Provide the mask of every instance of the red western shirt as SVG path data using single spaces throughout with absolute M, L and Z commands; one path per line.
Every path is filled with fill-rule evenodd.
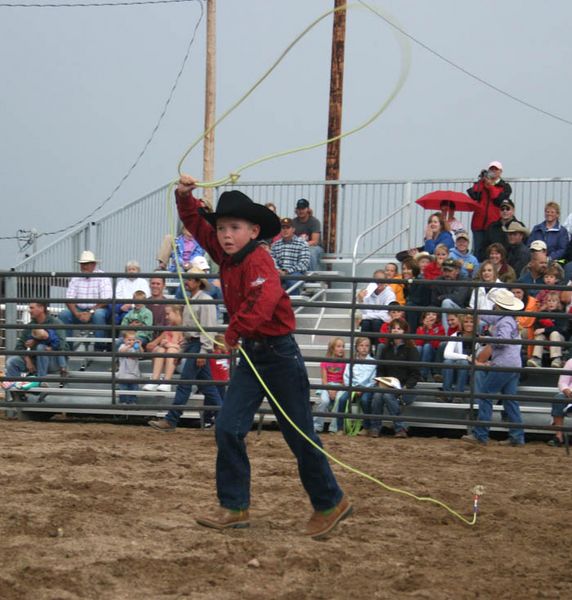
M 230 345 L 235 345 L 240 338 L 261 338 L 265 336 L 277 336 L 289 334 L 295 329 L 295 319 L 290 300 L 281 285 L 278 272 L 270 255 L 267 251 L 258 246 L 246 254 L 242 260 L 236 261 L 236 255 L 227 255 L 219 244 L 215 229 L 199 214 L 199 201 L 193 197 L 191 193 L 183 194 L 176 190 L 178 213 L 185 226 L 220 267 L 220 279 L 224 300 L 230 319 L 229 325 L 225 334 L 225 340 Z

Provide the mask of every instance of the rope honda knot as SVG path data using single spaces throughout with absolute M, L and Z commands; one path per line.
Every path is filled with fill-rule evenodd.
M 229 175 L 230 181 L 233 185 L 234 184 L 238 181 L 240 177 L 240 173 L 236 172 L 231 172 Z

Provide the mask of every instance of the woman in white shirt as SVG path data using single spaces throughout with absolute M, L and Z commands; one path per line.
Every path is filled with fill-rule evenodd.
M 474 327 L 473 315 L 466 314 L 459 317 L 461 327 L 460 331 L 453 335 L 451 341 L 447 342 L 444 352 L 444 364 L 462 366 L 467 367 L 454 369 L 448 368 L 443 368 L 442 372 L 443 378 L 443 390 L 446 392 L 464 392 L 469 378 L 469 372 L 468 368 L 471 361 L 472 345 L 472 339 Z M 452 401 L 451 397 L 447 396 L 446 401 Z
M 472 291 L 469 303 L 469 308 L 475 308 L 475 304 L 478 310 L 493 310 L 494 306 L 488 298 L 487 300 L 487 294 L 494 285 L 494 284 L 499 282 L 497 268 L 495 264 L 490 260 L 484 260 L 481 264 L 474 277 L 473 276 L 473 281 L 488 283 L 487 285 L 476 288 Z

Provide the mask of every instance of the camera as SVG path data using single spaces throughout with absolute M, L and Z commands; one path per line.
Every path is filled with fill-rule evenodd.
M 488 169 L 485 169 L 481 170 L 479 175 L 479 179 L 483 179 L 487 177 L 489 173 Z

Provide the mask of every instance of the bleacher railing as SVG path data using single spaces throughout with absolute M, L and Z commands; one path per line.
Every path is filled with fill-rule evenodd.
M 7 274 L 4 330 L 7 346 L 0 354 L 5 356 L 22 355 L 35 356 L 43 353 L 27 350 L 15 351 L 16 332 L 38 326 L 29 324 L 26 309 L 29 303 L 49 300 L 52 312 L 56 314 L 69 302 L 84 303 L 90 299 L 66 299 L 61 285 L 72 277 L 102 277 L 102 273 L 47 273 L 25 274 L 26 286 L 18 286 L 19 273 Z M 471 363 L 467 366 L 447 365 L 452 370 L 463 368 L 471 372 L 469 391 L 453 393 L 463 401 L 465 411 L 461 418 L 445 418 L 437 416 L 383 416 L 384 421 L 404 420 L 411 424 L 451 424 L 470 427 L 480 424 L 510 429 L 519 426 L 509 423 L 476 421 L 478 399 L 488 398 L 494 401 L 516 400 L 525 405 L 532 403 L 544 407 L 543 414 L 548 417 L 550 403 L 554 402 L 555 389 L 551 387 L 548 393 L 533 394 L 520 392 L 513 396 L 485 394 L 475 388 L 475 372 L 480 371 L 518 372 L 522 374 L 538 373 L 539 369 L 496 367 Z M 321 275 L 300 277 L 301 281 L 319 281 L 328 286 L 343 284 L 351 286 L 351 298 L 347 302 L 315 300 L 310 303 L 312 307 L 341 310 L 348 314 L 350 325 L 347 329 L 319 329 L 320 337 L 340 337 L 345 340 L 350 355 L 340 362 L 350 365 L 350 377 L 355 364 L 369 364 L 399 366 L 403 363 L 367 359 L 359 360 L 355 358 L 354 345 L 356 337 L 368 337 L 373 340 L 381 335 L 377 332 L 363 333 L 355 328 L 357 311 L 372 307 L 355 301 L 357 290 L 375 280 L 371 278 L 328 276 Z M 88 372 L 80 378 L 71 377 L 63 379 L 57 376 L 27 377 L 26 381 L 44 384 L 60 383 L 73 389 L 74 384 L 104 384 L 109 386 L 109 409 L 125 411 L 165 411 L 173 406 L 168 402 L 136 404 L 118 407 L 117 398 L 120 393 L 116 386 L 121 383 L 149 383 L 148 379 L 132 380 L 120 380 L 112 367 L 109 373 L 90 376 Z M 50 351 L 49 356 L 64 356 L 76 358 L 104 356 L 111 359 L 112 366 L 119 356 L 117 342 L 121 334 L 121 327 L 113 323 L 99 326 L 91 324 L 57 326 L 64 330 L 105 331 L 109 352 L 102 353 L 89 349 L 66 351 Z M 35 400 L 22 400 L 21 395 L 1 406 L 5 409 L 41 409 L 46 411 L 59 412 L 80 407 L 85 412 L 101 408 L 101 404 L 94 405 L 78 399 L 72 402 L 50 402 L 51 387 L 35 389 L 43 395 L 41 405 L 35 404 L 39 397 L 35 392 L 29 395 Z M 524 348 L 533 344 L 547 347 L 559 345 L 566 353 L 572 345 L 570 341 L 556 342 L 521 339 L 507 341 L 488 336 L 484 337 L 475 331 L 468 341 L 474 349 L 476 343 L 497 343 L 516 344 Z M 311 384 L 312 390 L 325 389 L 346 390 L 352 393 L 372 390 L 355 385 L 331 386 L 319 382 Z M 546 419 L 542 424 L 525 421 L 524 428 L 535 431 L 572 431 L 572 427 L 553 428 Z M 426 336 L 413 333 L 396 336 L 385 332 L 382 337 L 447 341 L 452 338 L 445 336 Z M 562 317 L 568 318 L 568 313 L 522 312 L 513 316 Z M 414 392 L 435 401 L 443 396 L 443 392 L 434 388 Z M 552 377 L 554 387 L 559 375 L 572 373 L 560 368 L 546 368 L 541 371 Z M 473 308 L 455 310 L 458 314 L 472 314 L 475 320 L 481 315 L 495 312 Z M 450 310 L 433 307 L 404 306 L 405 310 L 420 312 L 430 310 L 439 314 Z M 324 360 L 324 355 L 303 353 L 307 365 L 316 365 Z M 415 367 L 444 368 L 443 363 L 417 361 L 405 363 Z M 544 289 L 548 286 L 496 283 L 495 287 Z M 168 298 L 164 300 L 143 299 L 140 304 L 174 304 L 183 302 Z M 368 416 L 327 412 L 320 415 L 330 417 L 337 416 L 350 419 L 360 419 Z M 462 285 L 473 288 L 486 285 L 482 282 L 460 281 L 455 283 L 448 280 L 447 285 Z M 316 335 L 316 329 L 297 327 L 295 334 L 299 337 Z M 113 315 L 116 306 L 133 300 L 113 297 L 109 301 Z M 172 273 L 156 273 L 140 274 L 144 277 L 161 277 L 172 280 Z M 169 355 L 178 358 L 195 358 L 199 355 L 182 351 Z M 104 273 L 113 280 L 113 290 L 119 278 L 125 277 L 125 273 Z M 184 328 L 150 326 L 136 329 L 158 331 Z M 296 308 L 309 306 L 307 299 L 292 299 Z M 207 330 L 213 335 L 226 329 L 222 323 Z M 142 352 L 133 356 L 148 360 L 158 354 Z M 171 383 L 198 384 L 196 380 L 182 380 L 178 378 Z M 419 285 L 433 285 L 434 281 L 416 280 Z M 567 286 L 549 286 L 560 291 L 570 291 Z M 240 355 L 233 353 L 229 357 L 234 365 Z M 217 305 L 223 301 L 209 300 L 200 303 Z M 205 407 L 193 405 L 193 410 L 204 411 Z M 221 358 L 221 354 L 208 354 L 209 358 Z M 15 380 L 5 376 L 0 378 L 0 382 Z M 269 408 L 262 408 L 258 414 L 269 413 Z M 37 295 L 38 291 L 58 292 Z M 216 385 L 226 385 L 222 382 L 212 381 Z M 390 284 L 401 280 L 388 280 Z M 193 273 L 192 278 L 201 278 Z M 378 307 L 389 310 L 393 307 Z
M 239 182 L 231 187 L 242 191 L 259 203 L 274 202 L 280 216 L 293 216 L 296 199 L 308 198 L 315 216 L 323 222 L 323 200 L 326 186 L 338 186 L 338 204 L 336 242 L 336 251 L 330 258 L 351 259 L 355 239 L 373 224 L 381 220 L 387 215 L 394 214 L 364 240 L 357 253 L 359 260 L 380 248 L 379 257 L 392 257 L 399 251 L 418 245 L 429 213 L 415 204 L 415 199 L 438 188 L 463 192 L 473 184 L 472 179 L 448 179 L 443 178 L 411 181 L 397 180 Z M 157 266 L 156 253 L 165 234 L 169 232 L 166 204 L 167 185 L 116 210 L 100 219 L 81 226 L 15 266 L 16 271 L 27 272 L 74 271 L 76 266 L 75 262 L 82 250 L 93 250 L 106 271 L 121 271 L 128 260 L 137 259 L 143 268 L 151 271 Z M 542 221 L 545 202 L 553 200 L 561 204 L 562 220 L 571 212 L 572 178 L 533 179 L 509 178 L 516 207 L 516 216 L 530 227 Z M 457 217 L 469 229 L 471 213 L 458 212 Z M 224 191 L 230 186 L 215 189 L 215 199 Z

